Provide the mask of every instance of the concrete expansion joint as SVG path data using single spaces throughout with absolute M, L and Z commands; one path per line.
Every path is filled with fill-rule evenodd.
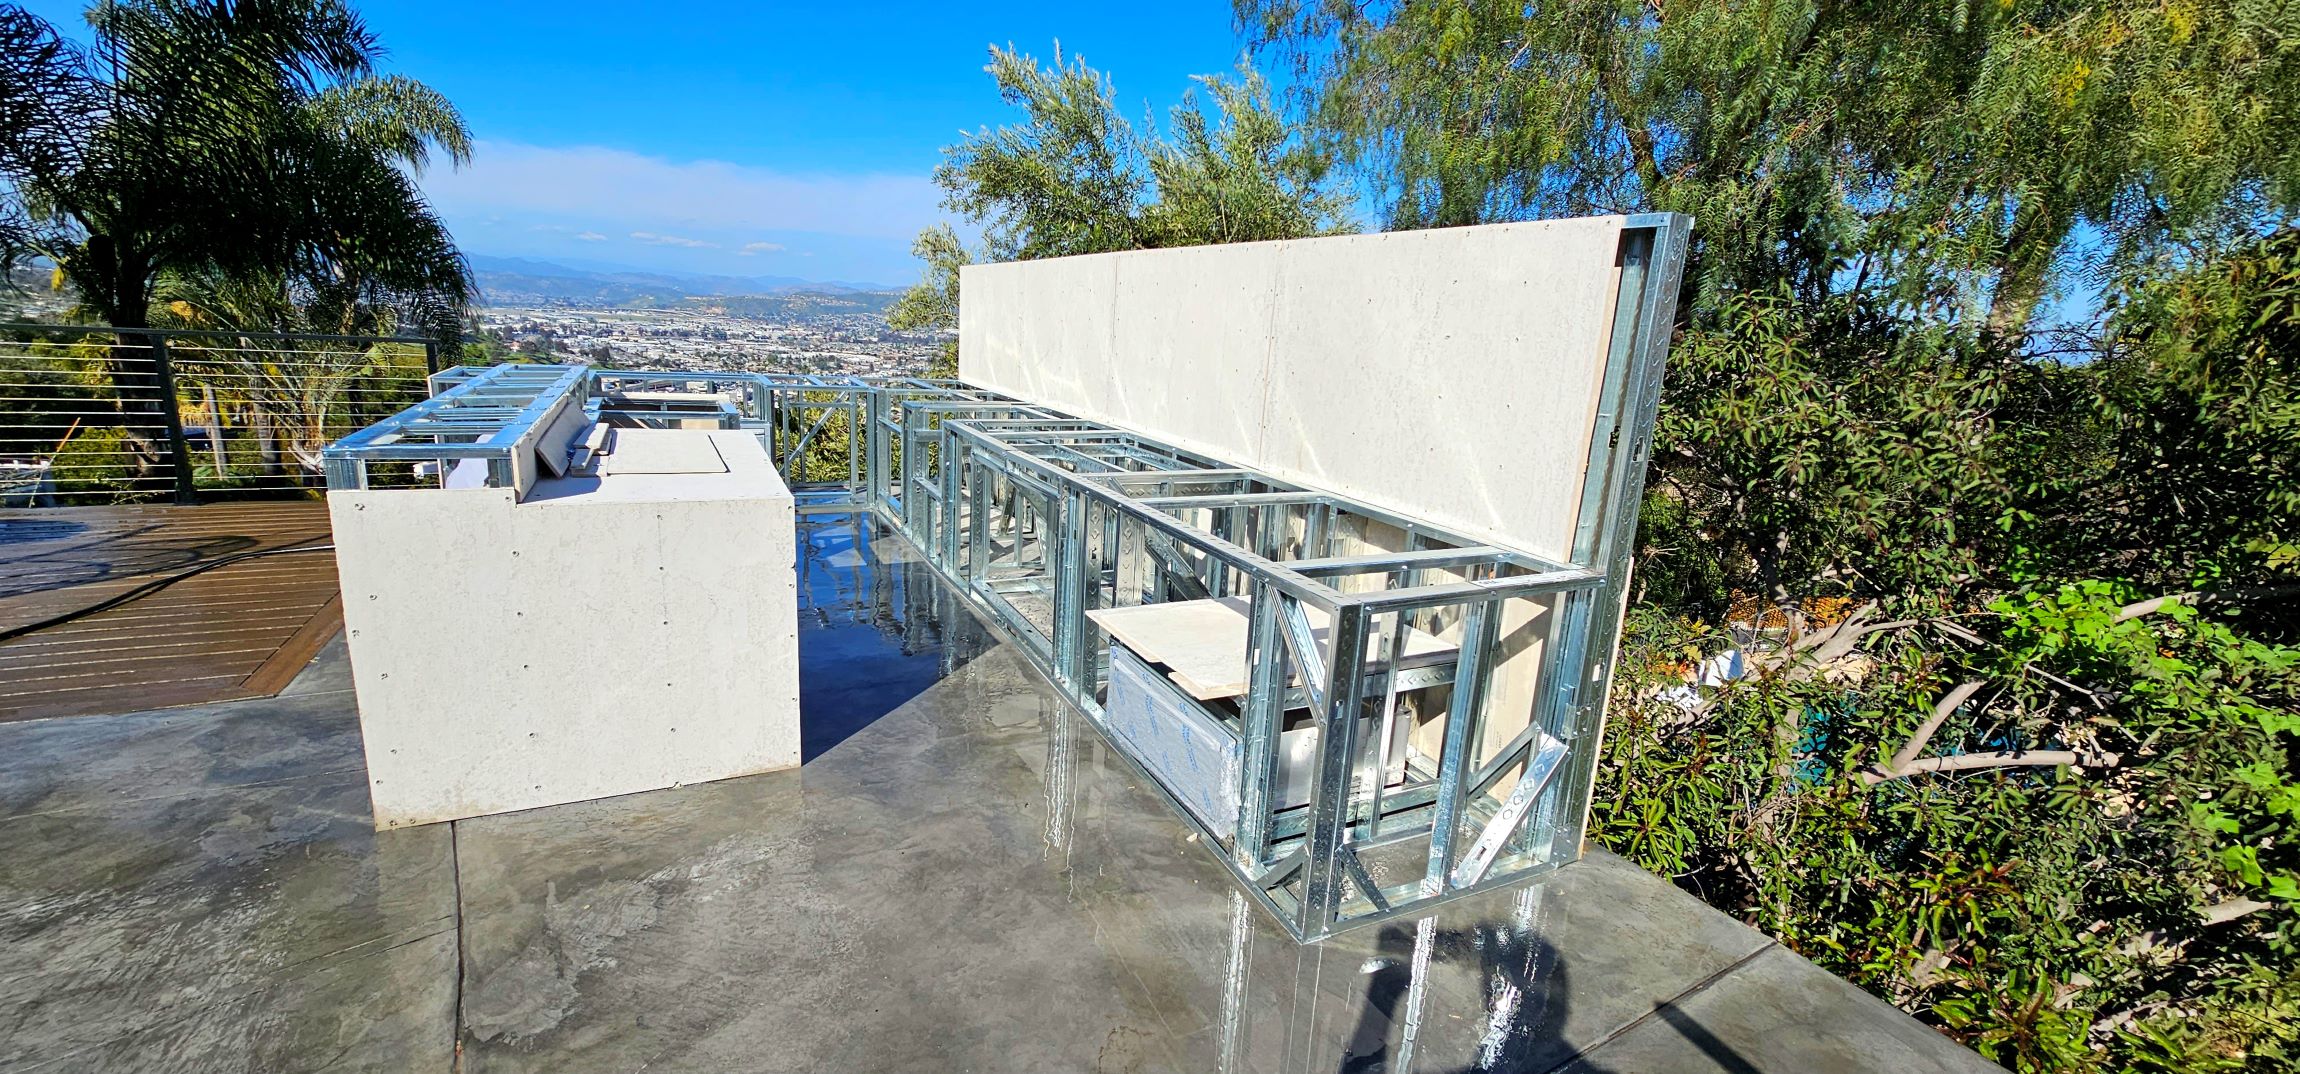
M 455 1074 L 461 1074 L 463 1067 L 463 1045 L 466 1029 L 465 985 L 467 960 L 467 938 L 464 926 L 465 916 L 463 889 L 460 867 L 459 837 L 460 821 L 452 820 L 447 822 L 455 940 L 455 969 L 451 1000 L 453 1015 L 450 1070 Z
M 1575 1052 L 1560 1062 L 1546 1069 L 1542 1074 L 1559 1074 L 1611 1043 L 1663 1015 L 1665 1011 L 1680 1007 L 1687 1001 L 1707 991 L 1713 986 L 1740 971 L 1768 951 L 1781 948 L 1778 942 L 1768 939 L 1747 954 L 1694 983 L 1670 998 L 1655 1004 L 1644 1013 L 1585 1045 L 1578 1046 Z

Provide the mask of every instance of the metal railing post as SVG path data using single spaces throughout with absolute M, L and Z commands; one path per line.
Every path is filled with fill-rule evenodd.
M 884 389 L 871 388 L 864 397 L 865 428 L 859 442 L 865 461 L 865 495 L 861 501 L 866 511 L 886 511 L 889 505 L 891 474 L 888 439 L 885 427 L 888 401 Z
M 168 451 L 172 472 L 174 501 L 179 504 L 192 504 L 197 502 L 192 462 L 181 419 L 180 406 L 172 365 L 164 337 L 155 332 L 146 335 L 152 352 L 161 405 L 161 415 L 168 442 Z
M 438 345 L 435 341 L 426 340 L 423 345 L 424 351 L 426 372 L 427 376 L 438 373 L 440 368 L 439 364 Z

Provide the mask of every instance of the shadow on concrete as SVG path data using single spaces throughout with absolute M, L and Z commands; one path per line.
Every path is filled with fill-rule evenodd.
M 1546 1027 L 1566 1024 L 1573 992 L 1569 970 L 1555 946 L 1533 932 L 1503 924 L 1484 924 L 1468 929 L 1431 929 L 1425 951 L 1419 932 L 1429 925 L 1399 923 L 1381 928 L 1359 1018 L 1343 1047 L 1335 1074 L 1489 1074 L 1493 1072 L 1571 1072 L 1575 1074 L 1614 1074 L 1614 1070 L 1575 1045 L 1543 1035 Z M 1415 1066 L 1413 1052 L 1423 1012 L 1417 1008 L 1417 976 L 1426 984 L 1430 963 L 1476 964 L 1489 1016 L 1475 1061 L 1445 1070 Z M 1655 1017 L 1672 1027 L 1724 1074 L 1760 1074 L 1759 1068 L 1671 1001 L 1605 1037 L 1608 1041 Z
M 1346 1041 L 1335 1074 L 1398 1074 L 1419 1069 L 1424 1074 L 1547 1070 L 1557 1066 L 1558 1043 L 1543 1036 L 1544 1027 L 1565 1023 L 1571 996 L 1569 972 L 1554 945 L 1530 931 L 1505 924 L 1483 924 L 1467 929 L 1438 929 L 1426 922 L 1385 925 L 1378 934 L 1375 969 L 1367 975 L 1365 1002 L 1355 1029 Z M 1415 1066 L 1413 1053 L 1424 1012 L 1417 1008 L 1416 977 L 1426 980 L 1430 963 L 1476 964 L 1490 1018 L 1480 1038 L 1478 1055 L 1472 1064 L 1443 1071 Z M 1586 1065 L 1575 1069 L 1604 1074 L 1605 1068 Z
M 997 643 L 964 608 L 958 607 L 927 564 L 915 558 L 890 562 L 882 555 L 889 542 L 906 551 L 910 547 L 882 523 L 863 514 L 805 515 L 799 527 L 798 598 L 802 761 L 811 761 L 914 698 Z
M 1710 1032 L 1675 1003 L 1662 1004 L 1655 1013 L 1728 1074 L 1760 1074 L 1759 1068 L 1730 1046 Z

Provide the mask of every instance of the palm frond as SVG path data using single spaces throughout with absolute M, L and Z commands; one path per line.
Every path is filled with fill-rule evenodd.
M 419 82 L 400 75 L 363 77 L 329 86 L 314 95 L 307 104 L 313 121 L 338 133 L 346 141 L 403 163 L 420 175 L 429 164 L 429 151 L 435 146 L 446 154 L 454 166 L 470 163 L 472 147 L 471 135 L 459 112 L 441 93 Z

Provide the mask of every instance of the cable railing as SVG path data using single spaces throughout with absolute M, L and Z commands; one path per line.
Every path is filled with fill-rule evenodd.
M 275 497 L 325 489 L 323 450 L 329 443 L 425 399 L 427 376 L 441 365 L 440 343 L 422 338 L 26 324 L 0 327 L 0 507 Z

